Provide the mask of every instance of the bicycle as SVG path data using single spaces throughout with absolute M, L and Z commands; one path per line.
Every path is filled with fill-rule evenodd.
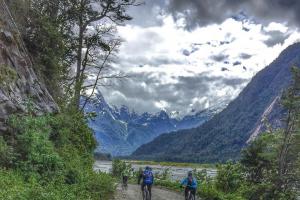
M 123 190 L 127 190 L 128 186 L 128 177 L 124 176 L 126 177 L 123 177 L 122 184 L 122 188 Z
M 186 198 L 185 196 L 185 200 L 196 200 L 195 196 L 192 192 L 192 190 L 188 189 L 188 192 Z M 185 189 L 187 188 L 183 186 L 184 190 Z
M 150 186 L 146 185 L 145 184 L 143 191 L 143 200 L 151 200 L 151 197 L 150 192 L 148 187 Z
M 188 194 L 188 195 L 186 199 L 187 200 L 195 200 L 195 197 L 189 189 Z

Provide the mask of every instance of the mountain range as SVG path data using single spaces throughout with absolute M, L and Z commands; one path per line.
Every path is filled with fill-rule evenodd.
M 132 158 L 136 159 L 157 160 L 184 162 L 224 162 L 230 159 L 237 160 L 240 156 L 240 152 L 245 146 L 259 135 L 262 131 L 266 130 L 266 124 L 271 124 L 274 129 L 283 126 L 284 109 L 280 105 L 280 100 L 283 92 L 290 84 L 292 79 L 291 70 L 291 66 L 300 66 L 300 42 L 290 46 L 282 52 L 276 60 L 257 74 L 235 100 L 230 103 L 225 109 L 203 124 L 199 127 L 187 130 L 183 130 L 161 135 L 148 144 L 143 145 L 132 154 Z
M 165 111 L 161 111 L 155 114 L 144 112 L 146 113 L 139 114 L 125 106 L 118 107 L 109 105 L 101 94 L 97 93 L 94 97 L 85 107 L 85 112 L 96 112 L 96 117 L 89 121 L 89 126 L 94 130 L 95 136 L 99 144 L 96 152 L 108 153 L 114 156 L 128 156 L 140 146 L 151 141 L 161 134 L 179 130 L 188 129 L 200 126 L 202 124 L 213 117 L 217 113 L 219 112 L 227 105 L 223 104 L 215 108 L 212 108 L 198 112 L 193 113 L 180 119 L 173 113 L 169 114 Z

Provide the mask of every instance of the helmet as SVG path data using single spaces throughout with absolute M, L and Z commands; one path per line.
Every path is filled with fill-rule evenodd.
M 188 174 L 189 177 L 193 175 L 192 171 L 189 171 Z
M 151 170 L 151 169 L 148 165 L 147 167 L 146 165 L 145 170 Z

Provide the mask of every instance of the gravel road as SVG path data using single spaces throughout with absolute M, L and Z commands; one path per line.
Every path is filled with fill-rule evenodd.
M 119 186 L 117 190 L 117 194 L 115 200 L 142 200 L 142 196 L 140 188 L 140 186 L 136 185 L 128 185 L 128 186 L 127 190 L 121 190 L 123 189 Z M 184 200 L 184 196 L 183 193 L 181 194 L 162 189 L 156 188 L 154 187 L 152 191 L 152 200 Z

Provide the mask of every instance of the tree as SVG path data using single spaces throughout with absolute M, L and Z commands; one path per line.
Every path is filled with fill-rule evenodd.
M 10 7 L 15 10 L 15 17 L 24 33 L 23 37 L 31 55 L 32 55 L 36 72 L 40 74 L 47 86 L 50 92 L 55 98 L 58 101 L 62 99 L 69 105 L 73 106 L 80 111 L 80 101 L 82 95 L 86 97 L 81 110 L 83 110 L 85 105 L 93 95 L 99 85 L 104 83 L 100 80 L 115 78 L 122 78 L 126 76 L 117 72 L 112 73 L 109 70 L 116 54 L 121 43 L 121 39 L 117 35 L 117 31 L 116 26 L 132 19 L 127 13 L 127 9 L 131 6 L 136 6 L 140 4 L 133 0 L 55 0 L 51 1 L 45 0 L 9 0 Z M 22 9 L 18 6 L 22 3 Z M 76 69 L 74 71 L 74 65 L 76 65 Z
M 284 94 L 282 100 L 282 105 L 286 110 L 287 114 L 285 122 L 286 125 L 283 129 L 262 134 L 262 135 L 250 144 L 248 148 L 244 150 L 241 161 L 245 171 L 246 176 L 246 180 L 250 188 L 247 195 L 247 199 L 258 199 L 258 197 L 265 199 L 296 199 L 296 193 L 299 192 L 300 168 L 300 89 L 300 69 L 295 67 L 293 69 L 294 80 L 291 86 Z
M 260 184 L 267 181 L 268 176 L 273 173 L 274 165 L 276 158 L 276 148 L 274 148 L 274 144 L 278 141 L 278 136 L 277 138 L 275 134 L 265 133 L 251 143 L 242 153 L 241 164 L 246 168 L 247 174 L 246 172 L 248 182 L 255 184 Z
M 70 31 L 66 28 L 68 28 L 66 19 L 61 11 L 63 1 L 55 0 L 50 1 L 44 0 L 10 0 L 8 4 L 18 26 L 21 31 L 23 39 L 33 62 L 33 67 L 38 76 L 45 84 L 47 88 L 57 102 L 63 94 L 63 88 L 62 86 L 68 72 L 68 70 L 73 62 L 72 59 L 72 48 L 68 46 Z
M 278 164 L 277 168 L 278 172 L 278 176 L 276 182 L 276 187 L 279 192 L 283 192 L 292 191 L 296 188 L 300 189 L 299 188 L 299 182 L 300 178 L 299 173 L 300 147 L 300 72 L 299 68 L 294 67 L 292 71 L 293 71 L 294 79 L 292 86 L 285 92 L 283 100 L 283 106 L 287 109 L 287 113 L 286 126 L 282 133 L 282 140 L 279 147 L 278 160 Z
M 75 76 L 73 77 L 74 89 L 74 105 L 78 110 L 80 106 L 80 98 L 83 91 L 90 87 L 84 86 L 87 73 L 89 67 L 93 67 L 97 64 L 95 55 L 100 51 L 104 52 L 105 56 L 100 56 L 102 59 L 102 64 L 98 65 L 98 72 L 101 73 L 109 60 L 108 57 L 116 50 L 121 41 L 114 37 L 115 27 L 116 25 L 123 24 L 124 22 L 132 19 L 127 13 L 126 11 L 129 6 L 133 6 L 140 5 L 134 0 L 70 0 L 65 2 L 64 11 L 66 13 L 71 25 L 76 27 L 74 40 L 76 48 L 76 67 Z M 120 77 L 116 75 L 107 77 L 100 77 L 100 74 L 95 80 L 98 85 L 99 79 L 103 78 Z M 96 26 L 96 29 L 91 28 Z M 94 85 L 90 86 L 94 88 Z

